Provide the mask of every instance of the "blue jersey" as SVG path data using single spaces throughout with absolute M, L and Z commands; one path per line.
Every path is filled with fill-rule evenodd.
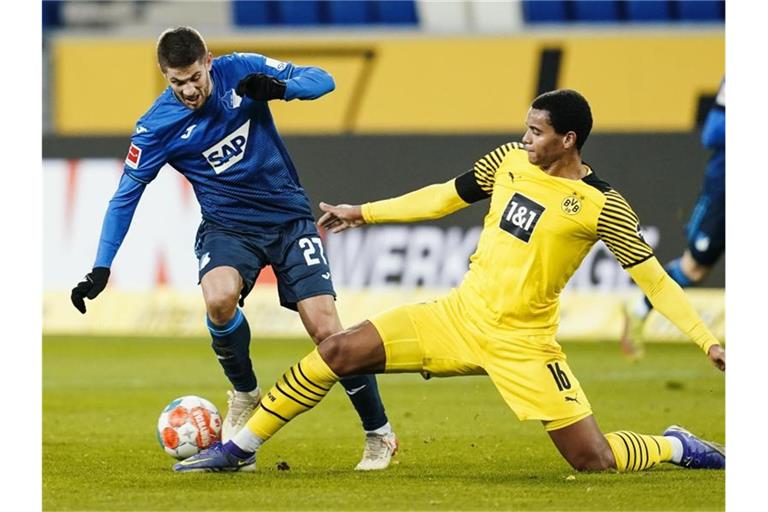
M 118 189 L 111 200 L 104 220 L 95 266 L 109 267 L 128 230 L 133 214 L 145 187 L 153 180 L 164 165 L 169 164 L 189 180 L 200 204 L 203 219 L 230 229 L 243 232 L 264 232 L 294 220 L 312 217 L 309 201 L 299 182 L 297 172 L 275 127 L 267 102 L 238 96 L 235 92 L 239 80 L 251 73 L 264 73 L 286 82 L 285 99 L 315 99 L 334 89 L 334 81 L 328 73 L 316 67 L 299 67 L 255 54 L 234 53 L 214 59 L 211 67 L 212 91 L 204 105 L 195 111 L 184 105 L 169 86 L 137 122 Z
M 718 91 L 714 104 L 708 114 L 702 130 L 702 145 L 707 148 L 712 149 L 724 149 L 726 140 L 725 131 L 725 81 L 723 80 Z
M 714 150 L 706 166 L 706 189 L 720 193 L 724 191 L 725 183 L 725 168 L 726 154 L 725 150 L 726 140 L 725 87 L 725 80 L 723 80 L 716 98 L 715 103 L 707 115 L 702 131 L 701 140 L 703 147 Z

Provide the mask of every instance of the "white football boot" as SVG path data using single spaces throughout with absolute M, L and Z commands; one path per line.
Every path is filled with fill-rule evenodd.
M 228 410 L 222 426 L 222 442 L 225 443 L 230 440 L 244 427 L 261 401 L 261 391 L 258 386 L 254 391 L 248 392 L 235 391 L 231 390 L 227 391 L 228 397 Z
M 366 433 L 364 452 L 361 460 L 355 468 L 355 470 L 362 471 L 385 470 L 389 465 L 392 458 L 396 453 L 400 444 L 393 431 L 385 434 Z

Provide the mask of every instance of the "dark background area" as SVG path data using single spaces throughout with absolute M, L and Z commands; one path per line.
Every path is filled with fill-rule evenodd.
M 471 168 L 475 160 L 504 142 L 520 140 L 521 135 L 506 136 L 502 134 L 474 135 L 380 135 L 288 136 L 284 139 L 317 215 L 319 201 L 357 203 L 394 196 L 428 184 L 445 181 Z M 710 153 L 700 146 L 698 131 L 690 133 L 592 134 L 584 149 L 583 156 L 599 176 L 624 195 L 640 217 L 642 224 L 658 226 L 661 239 L 656 251 L 662 263 L 681 254 L 686 246 L 684 227 L 701 187 L 705 163 Z M 43 136 L 43 158 L 124 158 L 129 142 L 128 137 L 67 137 Z M 486 209 L 480 203 L 439 221 L 434 224 L 467 226 L 480 224 Z M 724 264 L 721 260 L 705 285 L 721 287 L 725 285 Z

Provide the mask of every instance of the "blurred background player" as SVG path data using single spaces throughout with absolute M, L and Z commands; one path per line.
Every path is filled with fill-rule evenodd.
M 201 35 L 189 26 L 165 30 L 157 42 L 157 59 L 161 72 L 170 85 L 136 124 L 121 180 L 106 212 L 93 270 L 71 291 L 71 301 L 83 315 L 86 311 L 84 298 L 93 299 L 106 287 L 114 257 L 125 237 L 143 191 L 165 164 L 170 164 L 190 181 L 200 205 L 203 219 L 198 230 L 195 250 L 213 350 L 234 390 L 229 392 L 228 411 L 223 424 L 223 439 L 229 439 L 240 430 L 262 398 L 249 354 L 250 328 L 241 308 L 263 266 L 272 265 L 275 272 L 281 306 L 297 311 L 311 339 L 317 343 L 342 329 L 334 302 L 335 296 L 329 267 L 308 201 L 287 151 L 275 127 L 267 102 L 271 100 L 316 99 L 335 89 L 333 77 L 318 67 L 301 67 L 257 54 L 229 54 L 214 59 Z M 366 433 L 364 455 L 356 470 L 386 469 L 398 445 L 385 413 L 374 375 L 360 375 L 343 380 L 343 384 L 361 419 Z
M 725 157 L 726 130 L 725 107 L 725 79 L 723 79 L 716 97 L 714 104 L 708 113 L 702 131 L 701 142 L 704 147 L 712 151 L 705 170 L 703 186 L 686 228 L 686 234 L 688 245 L 682 256 L 668 262 L 665 266 L 667 273 L 683 288 L 700 284 L 706 278 L 725 250 Z M 621 340 L 622 351 L 634 360 L 644 355 L 643 328 L 653 306 L 647 297 L 643 296 L 640 300 L 626 305 L 624 313 L 625 322 Z
M 505 143 L 477 161 L 472 170 L 443 183 L 431 185 L 394 198 L 361 205 L 321 206 L 326 213 L 318 222 L 333 233 L 368 223 L 421 221 L 445 216 L 482 200 L 490 200 L 478 246 L 462 284 L 436 300 L 395 307 L 323 341 L 315 350 L 282 375 L 247 424 L 229 443 L 216 445 L 173 466 L 175 471 L 238 471 L 241 464 L 252 460 L 260 446 L 293 418 L 317 405 L 340 377 L 365 372 L 388 373 L 427 373 L 438 376 L 487 375 L 520 420 L 540 420 L 561 455 L 577 470 L 641 471 L 667 461 L 690 469 L 724 469 L 725 450 L 677 426 L 668 427 L 660 437 L 624 431 L 603 434 L 592 413 L 591 406 L 555 337 L 559 327 L 560 293 L 589 250 L 599 240 L 603 241 L 617 260 L 665 316 L 701 348 L 715 367 L 725 371 L 725 351 L 687 300 L 685 293 L 665 272 L 641 234 L 639 219 L 624 198 L 582 161 L 581 150 L 592 129 L 592 112 L 585 98 L 575 91 L 566 89 L 545 93 L 534 99 L 527 115 L 523 143 Z

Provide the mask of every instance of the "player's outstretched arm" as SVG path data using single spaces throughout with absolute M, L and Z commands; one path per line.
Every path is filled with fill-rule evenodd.
M 487 197 L 486 195 L 475 197 L 462 192 L 460 181 L 461 177 L 439 184 L 433 184 L 397 197 L 358 205 L 343 205 L 333 206 L 322 203 L 321 208 L 325 213 L 317 223 L 333 232 L 338 232 L 365 224 L 396 222 L 414 222 L 431 219 L 441 218 L 460 209 L 467 207 L 470 203 Z
M 597 222 L 597 235 L 604 243 L 641 289 L 654 307 L 701 348 L 719 369 L 725 370 L 724 350 L 690 303 L 682 289 L 667 273 L 654 255 L 653 250 L 642 237 L 639 219 L 623 197 L 611 188 L 605 192 L 606 200 Z
M 146 185 L 138 182 L 124 174 L 116 192 L 110 201 L 104 219 L 96 258 L 93 269 L 71 290 L 71 300 L 75 308 L 83 314 L 87 313 L 84 298 L 92 300 L 102 292 L 106 286 L 110 275 L 110 266 L 128 230 L 137 205 Z
M 427 186 L 397 197 L 353 206 L 344 204 L 335 206 L 321 203 L 320 207 L 324 213 L 317 225 L 336 233 L 365 224 L 395 222 L 412 222 L 440 218 L 491 196 L 495 179 L 495 173 L 504 156 L 515 147 L 511 142 L 495 149 L 476 162 L 474 168 L 446 182 Z
M 645 294 L 656 309 L 667 318 L 693 341 L 705 352 L 712 363 L 721 370 L 725 371 L 725 351 L 719 342 L 707 327 L 690 302 L 684 291 L 667 273 L 655 257 L 651 257 L 643 262 L 629 268 L 628 273 Z

